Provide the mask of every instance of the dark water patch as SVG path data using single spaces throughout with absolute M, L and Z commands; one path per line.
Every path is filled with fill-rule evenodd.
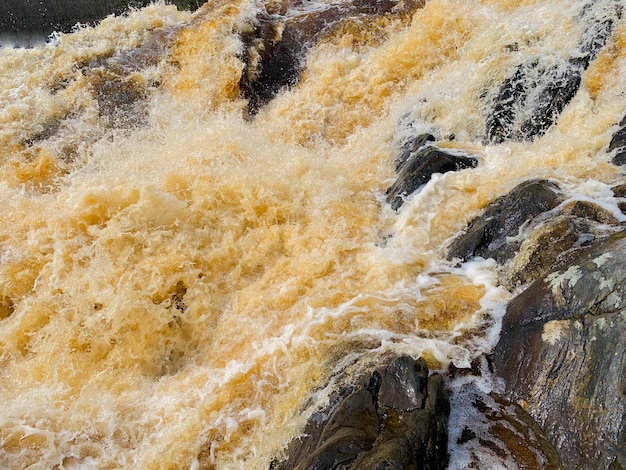
M 556 184 L 546 180 L 529 180 L 517 186 L 508 194 L 499 198 L 488 206 L 482 215 L 471 221 L 464 234 L 453 241 L 448 250 L 448 259 L 459 258 L 463 261 L 475 256 L 480 256 L 484 258 L 493 258 L 497 261 L 502 262 L 512 257 L 519 246 L 519 243 L 508 243 L 509 238 L 517 236 L 522 225 L 538 215 L 555 207 L 559 202 Z
M 140 8 L 152 3 L 151 0 L 42 0 L 38 1 L 24 0 L 4 0 L 0 5 L 0 44 L 12 44 L 19 47 L 32 47 L 41 43 L 45 42 L 46 38 L 55 31 L 67 33 L 72 31 L 77 24 L 94 25 L 111 14 L 120 15 L 132 8 Z M 201 0 L 174 0 L 167 2 L 177 6 L 179 10 L 195 10 L 205 2 Z

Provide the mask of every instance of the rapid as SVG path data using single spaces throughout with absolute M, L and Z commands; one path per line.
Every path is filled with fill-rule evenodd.
M 0 48 L 0 303 L 0 467 L 37 469 L 112 468 L 267 469 L 337 385 L 334 376 L 386 351 L 425 358 L 430 369 L 465 368 L 497 343 L 504 306 L 515 290 L 499 284 L 497 263 L 479 258 L 462 264 L 446 259 L 446 247 L 488 203 L 530 177 L 557 180 L 566 197 L 593 201 L 624 220 L 610 187 L 624 178 L 605 150 L 626 110 L 626 29 L 619 1 L 430 0 L 416 7 L 402 1 L 389 15 L 349 15 L 306 46 L 300 78 L 252 113 L 239 87 L 246 68 L 246 35 L 260 14 L 296 18 L 343 6 L 343 1 L 212 0 L 192 14 L 160 2 L 67 34 L 55 34 L 43 45 L 28 49 Z M 491 140 L 485 127 L 498 86 L 519 64 L 537 62 L 557 69 L 577 55 L 593 27 L 611 18 L 611 32 L 581 74 L 580 87 L 552 125 L 534 139 Z M 410 134 L 431 132 L 445 147 L 477 158 L 476 168 L 436 175 L 396 211 L 385 201 L 385 190 L 395 181 L 394 160 Z M 510 126 L 523 134 L 524 109 Z

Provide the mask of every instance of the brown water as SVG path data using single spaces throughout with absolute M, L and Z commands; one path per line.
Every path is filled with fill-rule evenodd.
M 432 0 L 406 20 L 386 18 L 324 39 L 310 51 L 300 84 L 282 93 L 252 120 L 245 118 L 246 102 L 239 97 L 242 45 L 239 34 L 263 6 L 259 3 L 236 0 L 211 2 L 193 14 L 158 4 L 57 39 L 37 49 L 0 49 L 0 465 L 4 468 L 181 468 L 266 469 L 333 387 L 324 387 L 330 375 L 362 357 L 392 351 L 427 357 L 430 368 L 463 367 L 494 344 L 503 304 L 511 294 L 497 285 L 495 263 L 481 260 L 458 267 L 444 260 L 446 244 L 489 202 L 527 178 L 556 179 L 568 195 L 615 208 L 610 186 L 623 178 L 604 151 L 626 108 L 626 27 L 622 21 L 583 77 L 580 90 L 545 136 L 532 141 L 484 145 L 485 90 L 494 90 L 517 63 L 536 56 L 556 61 L 572 56 L 585 26 L 578 19 L 582 1 L 492 1 Z M 478 168 L 437 176 L 396 213 L 384 201 L 384 191 L 393 180 L 396 144 L 408 132 L 434 131 L 451 146 L 480 158 Z M 107 83 L 123 98 L 106 103 Z M 592 7 L 601 15 L 607 0 Z M 314 405 L 306 400 L 314 390 L 318 395 Z M 398 126 L 409 115 L 414 125 Z M 142 45 L 141 55 L 128 54 Z

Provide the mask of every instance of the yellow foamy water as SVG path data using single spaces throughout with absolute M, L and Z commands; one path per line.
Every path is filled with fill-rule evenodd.
M 618 25 L 606 48 L 583 76 L 582 88 L 547 134 L 534 142 L 483 146 L 484 116 L 480 103 L 481 91 L 500 82 L 522 54 L 569 53 L 582 27 L 573 20 L 578 2 L 481 2 L 468 9 L 462 0 L 432 0 L 409 16 L 388 17 L 338 29 L 311 48 L 299 85 L 278 95 L 253 121 L 245 117 L 246 102 L 239 97 L 243 45 L 238 34 L 248 28 L 260 5 L 243 0 L 210 2 L 193 15 L 157 4 L 56 39 L 54 43 L 34 50 L 0 50 L 0 397 L 0 465 L 4 468 L 266 468 L 305 423 L 305 401 L 346 358 L 389 350 L 427 356 L 431 367 L 466 366 L 483 346 L 453 339 L 480 326 L 491 309 L 509 295 L 497 286 L 492 262 L 457 269 L 443 260 L 445 245 L 481 208 L 528 177 L 555 178 L 571 191 L 581 188 L 591 197 L 620 177 L 603 152 L 624 111 L 624 25 Z M 396 125 L 407 112 L 445 136 L 456 135 L 449 145 L 479 157 L 479 168 L 437 177 L 396 214 L 381 199 L 392 179 Z

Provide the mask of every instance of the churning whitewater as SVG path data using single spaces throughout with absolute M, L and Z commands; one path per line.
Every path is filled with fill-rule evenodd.
M 357 2 L 214 0 L 192 13 L 158 3 L 68 34 L 54 34 L 45 45 L 30 49 L 0 48 L 0 435 L 0 467 L 13 469 L 164 468 L 266 469 L 286 455 L 288 444 L 341 385 L 339 377 L 388 352 L 424 358 L 430 370 L 464 369 L 496 345 L 506 302 L 522 287 L 500 283 L 501 267 L 492 259 L 448 260 L 446 249 L 483 207 L 527 179 L 540 178 L 557 182 L 562 202 L 589 200 L 624 221 L 611 187 L 624 179 L 606 149 L 626 109 L 626 30 L 619 1 L 480 1 L 446 0 L 382 2 L 370 8 Z M 441 149 L 473 159 L 473 165 L 456 171 L 436 172 L 415 191 L 401 194 L 393 208 L 386 197 L 402 147 L 416 134 L 431 134 Z M 271 78 L 254 70 L 268 54 L 256 33 L 294 35 L 302 46 L 290 59 L 288 77 L 278 86 L 255 91 L 255 84 Z M 529 131 L 528 119 L 546 76 L 568 81 L 571 71 L 578 87 L 552 114 L 552 121 Z M 462 468 L 468 460 L 450 441 L 451 467 Z M 515 77 L 524 75 L 508 97 L 499 84 Z M 453 411 L 450 431 L 463 418 Z M 483 377 L 480 387 L 498 386 Z

